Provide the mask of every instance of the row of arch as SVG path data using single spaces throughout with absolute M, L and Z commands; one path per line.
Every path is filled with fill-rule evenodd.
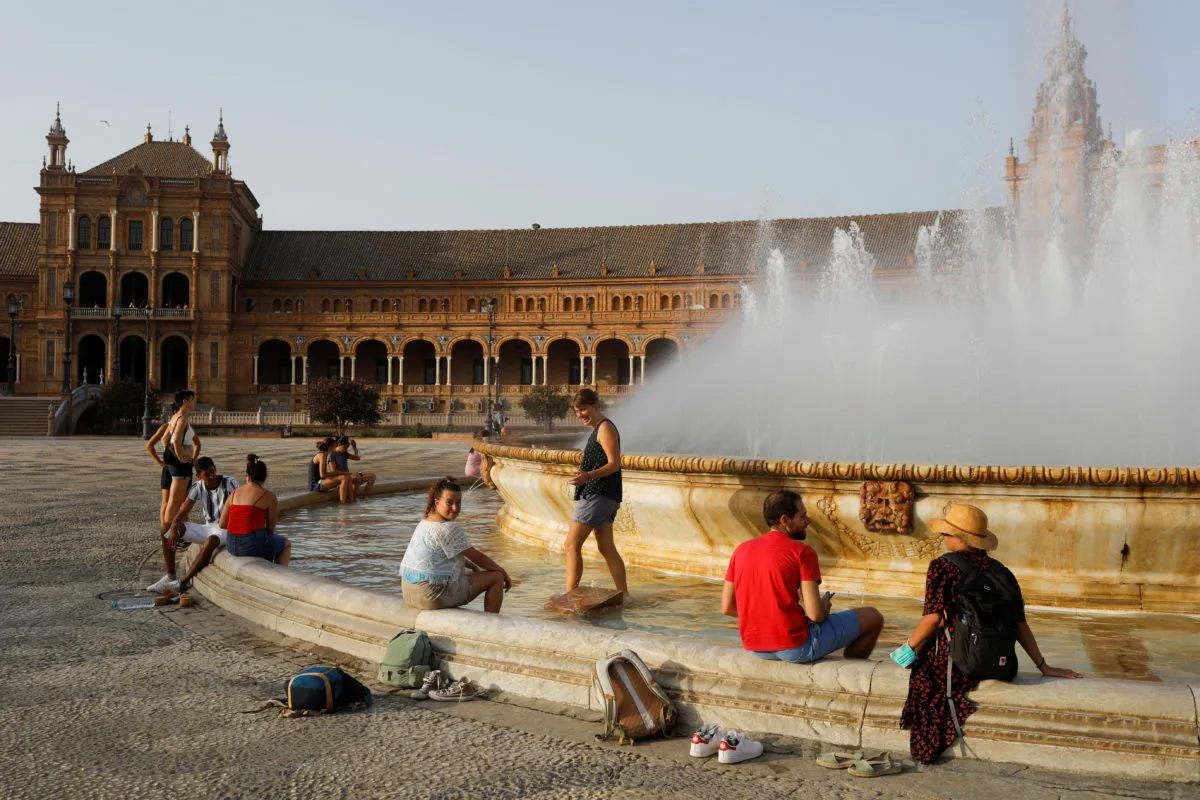
M 95 249 L 104 250 L 110 249 L 112 245 L 111 217 L 107 214 L 97 214 L 94 225 L 91 217 L 84 215 L 78 217 L 76 221 L 76 250 L 93 249 L 93 230 Z M 187 251 L 193 248 L 194 235 L 193 220 L 189 217 L 179 218 L 178 224 L 171 218 L 164 218 L 159 221 L 158 249 L 162 251 L 171 251 L 175 249 L 176 227 L 178 228 L 178 250 Z M 127 249 L 142 249 L 142 220 L 132 218 L 128 223 Z
M 547 311 L 548 302 L 546 296 L 511 297 L 511 312 L 518 313 Z M 690 294 L 659 295 L 658 310 L 677 310 L 695 307 L 694 295 Z M 452 310 L 452 297 L 432 298 L 417 298 L 416 313 L 448 312 Z M 592 311 L 595 307 L 595 296 L 560 297 L 560 310 L 565 312 Z M 642 309 L 644 298 L 640 295 L 611 296 L 610 311 L 633 311 Z M 741 301 L 741 293 L 711 293 L 707 308 L 739 308 Z M 352 313 L 354 305 L 350 298 L 321 298 L 321 313 Z M 371 313 L 399 313 L 402 309 L 401 299 L 378 298 L 370 300 L 368 308 Z M 273 313 L 303 313 L 303 299 L 273 298 L 271 308 Z M 486 300 L 467 297 L 464 310 L 469 313 L 486 311 Z M 246 312 L 254 312 L 254 301 L 247 298 Z
M 113 377 L 114 366 L 109 364 L 109 336 L 90 332 L 79 338 L 75 346 L 76 354 L 74 361 L 74 382 L 80 385 L 84 383 L 99 384 L 103 375 L 104 383 L 111 383 L 115 379 L 129 379 L 142 385 L 146 383 L 149 365 L 146 338 L 136 332 L 122 335 L 117 347 L 119 358 L 119 374 Z M 158 367 L 154 372 L 159 391 L 172 392 L 187 388 L 189 383 L 189 343 L 182 335 L 170 335 L 163 338 L 157 345 Z
M 108 278 L 103 272 L 90 270 L 79 274 L 76 296 L 78 307 L 109 307 Z M 111 305 L 143 307 L 149 304 L 149 279 L 143 272 L 130 271 L 121 276 L 118 296 L 112 298 Z M 182 308 L 189 307 L 191 287 L 189 276 L 178 272 L 169 272 L 161 278 L 158 306 L 164 308 Z
M 527 385 L 541 383 L 578 385 L 596 383 L 628 385 L 664 367 L 679 355 L 679 342 L 664 336 L 646 342 L 641 354 L 625 338 L 611 337 L 595 342 L 591 353 L 575 338 L 562 337 L 549 342 L 542 353 L 537 353 L 532 342 L 515 336 L 499 343 L 493 351 L 493 368 L 486 369 L 484 344 L 477 339 L 460 338 L 440 352 L 434 342 L 421 338 L 410 339 L 396 352 L 391 352 L 385 343 L 376 339 L 363 339 L 347 350 L 327 338 L 308 341 L 301 353 L 294 353 L 291 343 L 279 338 L 260 342 L 257 352 L 255 382 L 261 384 L 307 383 L 308 378 L 351 378 L 377 384 L 423 384 L 482 385 L 489 381 L 504 385 Z

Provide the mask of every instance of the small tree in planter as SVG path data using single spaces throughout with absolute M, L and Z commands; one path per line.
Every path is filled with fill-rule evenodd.
M 534 386 L 520 401 L 520 406 L 527 415 L 539 423 L 544 424 L 547 432 L 552 432 L 554 420 L 563 418 L 570 407 L 570 398 L 556 386 Z
M 339 436 L 345 434 L 345 429 L 348 424 L 360 426 L 374 426 L 382 420 L 379 392 L 373 387 L 354 381 L 316 378 L 309 382 L 307 397 L 309 413 L 314 421 L 335 426 Z

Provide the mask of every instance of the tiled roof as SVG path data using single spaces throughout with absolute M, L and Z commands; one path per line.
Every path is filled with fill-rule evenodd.
M 39 224 L 32 223 L 0 222 L 0 275 L 13 276 L 31 276 L 36 274 L 38 247 Z
M 604 263 L 609 277 L 645 277 L 654 263 L 656 277 L 697 275 L 700 263 L 708 275 L 745 275 L 751 263 L 762 264 L 767 250 L 779 247 L 792 264 L 803 262 L 810 269 L 827 261 L 835 230 L 857 222 L 863 233 L 866 247 L 876 258 L 878 268 L 902 267 L 915 249 L 919 227 L 932 225 L 941 212 L 944 228 L 954 230 L 961 211 L 931 211 L 846 217 L 651 225 L 545 229 L 433 231 L 265 231 L 258 236 L 246 277 L 258 281 L 288 281 L 405 280 L 410 269 L 417 280 L 453 280 L 460 269 L 464 280 L 500 279 L 507 266 L 513 279 L 549 279 L 556 267 L 561 278 L 597 278 Z
M 135 165 L 146 175 L 171 178 L 188 178 L 209 174 L 212 165 L 209 160 L 189 145 L 171 141 L 153 141 L 143 143 L 82 173 L 89 176 L 100 176 L 126 173 Z

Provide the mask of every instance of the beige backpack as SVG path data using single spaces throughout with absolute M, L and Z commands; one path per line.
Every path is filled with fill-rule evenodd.
M 599 689 L 605 705 L 605 731 L 597 739 L 610 739 L 614 732 L 619 735 L 619 744 L 631 744 L 636 740 L 655 735 L 667 735 L 673 730 L 678 714 L 672 702 L 653 678 L 649 669 L 637 654 L 628 649 L 598 660 L 593 670 L 593 682 Z

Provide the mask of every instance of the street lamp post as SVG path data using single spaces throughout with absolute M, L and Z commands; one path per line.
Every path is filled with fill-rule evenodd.
M 114 364 L 113 375 L 110 375 L 110 380 L 114 383 L 119 383 L 121 379 L 120 336 L 120 325 L 122 314 L 122 307 L 118 304 L 113 310 L 113 315 L 115 323 L 114 343 L 113 346 Z
M 7 310 L 10 317 L 10 327 L 9 348 L 7 366 L 7 386 L 9 395 L 15 395 L 16 369 L 15 324 L 17 315 L 19 311 L 19 305 L 17 299 L 14 295 L 10 295 L 7 300 Z
M 143 437 L 146 441 L 154 435 L 152 427 L 154 419 L 153 413 L 150 375 L 151 353 L 151 323 L 152 311 L 148 303 L 145 310 L 146 330 L 146 339 L 145 388 L 144 411 L 142 420 L 143 426 Z
M 63 297 L 65 305 L 66 320 L 65 325 L 65 343 L 63 359 L 64 368 L 63 373 L 62 391 L 63 395 L 70 395 L 72 388 L 72 384 L 70 372 L 71 366 L 72 339 L 71 328 L 71 315 L 74 298 L 74 285 L 72 281 L 66 281 L 63 285 Z
M 487 322 L 488 326 L 486 360 L 486 371 L 487 379 L 485 407 L 485 431 L 490 435 L 496 432 L 494 428 L 493 416 L 492 386 L 494 379 L 494 367 L 492 360 L 493 329 L 496 304 L 496 298 L 491 298 L 486 301 Z

